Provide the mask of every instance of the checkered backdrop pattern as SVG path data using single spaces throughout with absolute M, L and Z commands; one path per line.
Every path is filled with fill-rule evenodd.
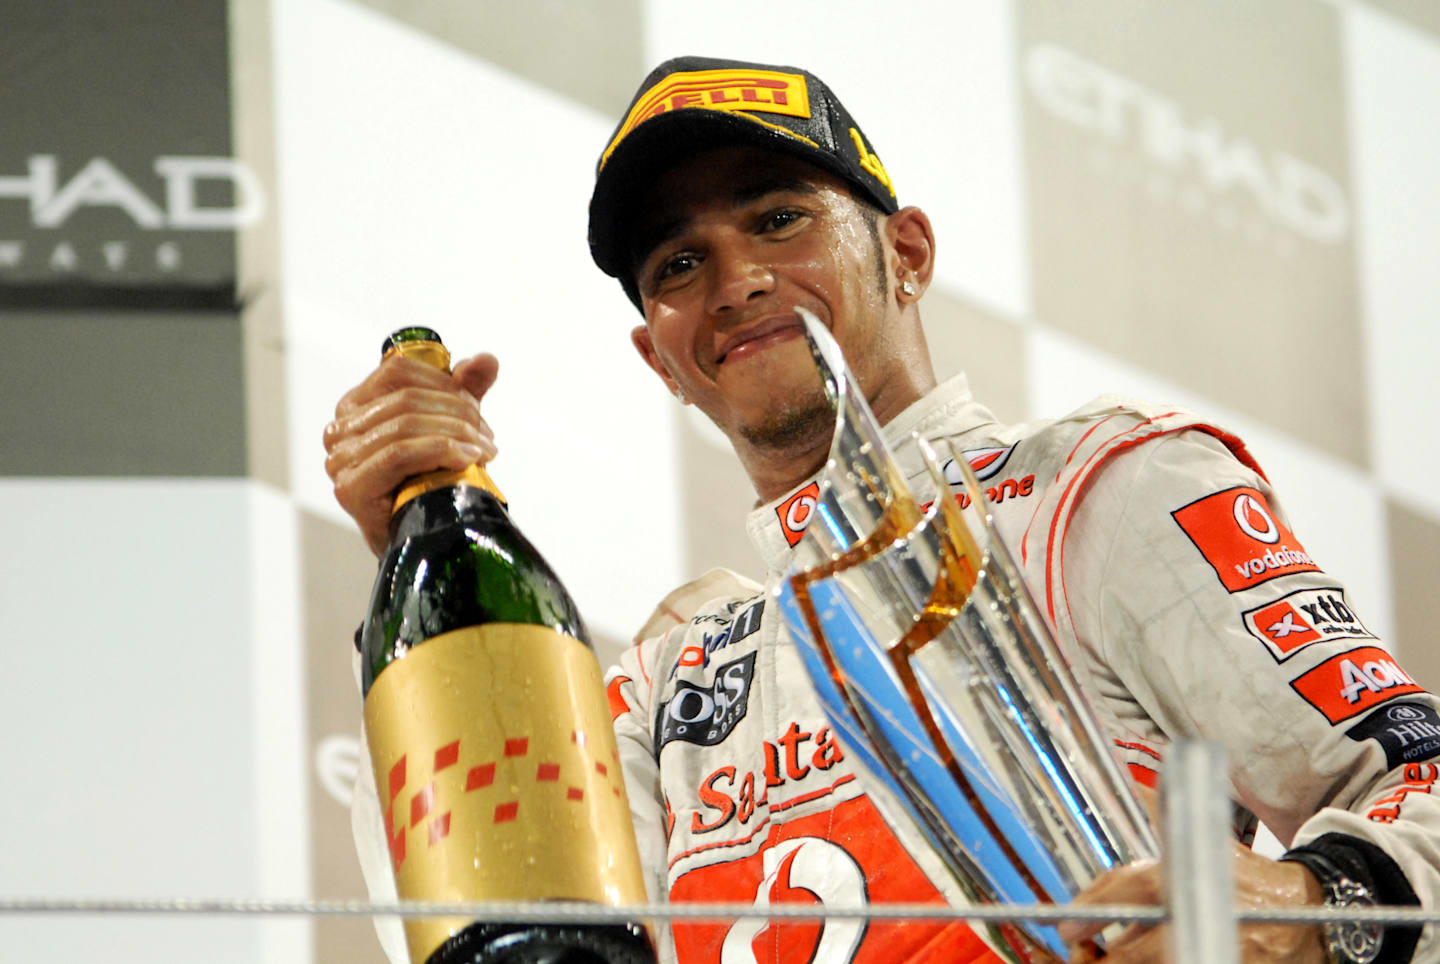
M 514 501 L 513 512 L 571 586 L 607 654 L 616 653 L 666 589 L 714 564 L 757 569 L 739 523 L 753 496 L 720 437 L 647 375 L 627 342 L 635 311 L 587 259 L 584 216 L 595 156 L 640 76 L 663 57 L 689 52 L 804 65 L 823 76 L 864 124 L 906 202 L 925 206 L 938 231 L 939 277 L 921 307 L 942 376 L 961 369 L 1003 419 L 1061 413 L 1104 390 L 1187 404 L 1241 434 L 1271 476 L 1305 548 L 1350 587 L 1347 598 L 1421 682 L 1440 686 L 1440 597 L 1429 584 L 1440 567 L 1440 459 L 1436 260 L 1440 253 L 1440 18 L 1426 0 L 1215 0 L 1202 6 L 1095 0 L 1082 11 L 1038 0 L 895 4 L 734 1 L 723 12 L 651 0 L 469 4 L 450 0 L 237 0 L 220 8 L 229 65 L 229 144 L 157 146 L 155 154 L 230 153 L 255 177 L 265 209 L 233 234 L 240 311 L 0 307 L 8 350 L 0 360 L 0 515 L 7 538 L 0 602 L 11 623 L 3 710 L 17 790 L 0 808 L 12 833 L 0 891 L 29 894 L 359 896 L 346 809 L 360 708 L 349 665 L 350 635 L 365 605 L 374 564 L 330 496 L 319 439 L 336 399 L 374 364 L 381 336 L 401 323 L 433 324 L 459 352 L 495 351 L 504 371 L 486 406 L 502 449 L 492 471 Z M 380 961 L 364 922 L 92 921 L 0 921 L 6 960 L 45 961 L 103 944 L 114 961 Z M 53 132 L 0 153 L 0 290 L 87 254 L 61 257 L 2 179 L 25 174 L 29 155 L 123 156 L 130 124 L 113 123 L 89 141 L 57 120 Z M 58 37 L 0 68 L 12 82 L 79 65 Z M 4 118 L 42 112 L 47 82 L 6 86 Z M 173 46 L 157 45 L 139 89 L 162 89 Z M 30 259 L 21 271 L 6 240 L 24 237 Z M 107 5 L 78 3 L 67 14 L 81 24 Z

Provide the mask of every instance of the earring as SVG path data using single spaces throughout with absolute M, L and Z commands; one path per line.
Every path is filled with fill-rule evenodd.
M 903 293 L 908 296 L 914 296 L 917 290 L 915 285 L 910 280 L 905 280 L 900 286 Z
M 678 401 L 681 405 L 687 404 L 688 400 L 682 389 L 677 388 L 675 394 Z

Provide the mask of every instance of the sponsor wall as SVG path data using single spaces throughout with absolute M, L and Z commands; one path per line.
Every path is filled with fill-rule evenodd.
M 873 4 L 743 2 L 722 20 L 665 3 L 486 5 L 373 0 L 191 1 L 183 17 L 131 4 L 21 5 L 1 45 L 0 119 L 11 134 L 0 147 L 0 317 L 10 350 L 0 357 L 0 506 L 11 542 L 0 599 L 19 619 L 4 720 L 17 733 L 14 766 L 44 778 L 0 811 L 29 833 L 0 878 L 4 893 L 359 896 L 345 803 L 358 757 L 349 646 L 374 566 L 331 497 L 318 438 L 338 396 L 372 367 L 383 334 L 402 323 L 433 324 L 459 352 L 496 351 L 504 369 L 486 408 L 503 453 L 492 467 L 518 518 L 573 588 L 604 650 L 616 653 L 667 588 L 716 564 L 756 570 L 739 524 L 752 495 L 719 434 L 647 375 L 627 342 L 635 311 L 587 259 L 584 210 L 595 158 L 639 77 L 663 56 L 695 52 L 807 65 L 827 80 L 864 126 L 901 196 L 929 210 L 938 232 L 939 278 L 921 307 L 942 375 L 961 370 L 1003 419 L 1055 414 L 1108 390 L 1193 406 L 1243 435 L 1278 487 L 1283 519 L 1247 510 L 1245 524 L 1293 549 L 1336 578 L 1335 592 L 1283 593 L 1245 624 L 1276 660 L 1313 638 L 1347 638 L 1374 691 L 1440 684 L 1440 659 L 1427 644 L 1440 610 L 1428 578 L 1440 561 L 1440 456 L 1426 438 L 1440 413 L 1432 263 L 1440 247 L 1440 191 L 1426 162 L 1440 150 L 1440 27 L 1422 4 L 1223 1 L 1203 10 L 1105 0 L 1077 13 L 1041 2 L 908 3 L 877 31 Z M 103 941 L 116 961 L 168 959 L 380 961 L 366 923 L 81 921 L 64 929 L 77 948 Z M 0 921 L 7 960 L 52 960 L 57 928 L 44 921 Z M 1369 652 L 1374 635 L 1393 644 L 1395 668 Z M 1358 684 L 1338 662 L 1329 688 Z

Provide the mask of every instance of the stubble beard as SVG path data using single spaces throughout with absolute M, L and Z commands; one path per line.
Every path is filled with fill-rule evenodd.
M 739 427 L 739 434 L 752 447 L 777 454 L 804 451 L 823 446 L 827 448 L 834 431 L 835 410 L 819 387 L 814 391 L 788 401 L 758 423 L 746 424 Z

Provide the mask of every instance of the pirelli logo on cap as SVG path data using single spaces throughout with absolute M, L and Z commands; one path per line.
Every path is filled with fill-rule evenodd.
M 668 75 L 640 96 L 602 156 L 602 168 L 620 142 L 644 121 L 663 113 L 683 109 L 707 109 L 734 113 L 759 112 L 809 118 L 811 114 L 805 75 L 750 69 L 717 69 L 675 73 Z M 809 139 L 781 127 L 742 113 L 749 119 L 781 132 L 813 144 Z

